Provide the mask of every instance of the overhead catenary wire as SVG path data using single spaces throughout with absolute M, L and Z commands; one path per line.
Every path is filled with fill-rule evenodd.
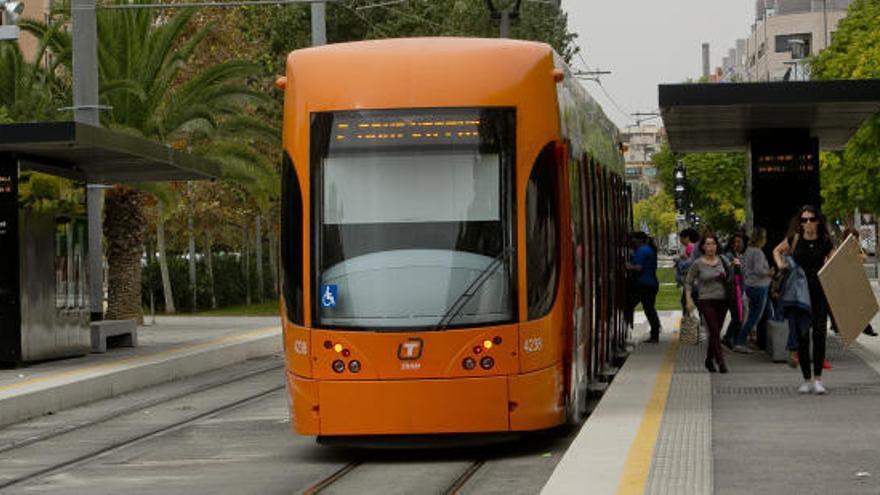
M 626 111 L 622 107 L 603 85 L 601 81 L 598 77 L 585 79 L 596 83 L 600 90 L 612 105 L 616 111 L 620 113 L 621 116 L 625 117 L 625 121 L 632 123 L 633 121 L 631 113 Z M 606 71 L 596 71 L 588 64 L 580 49 L 576 53 L 576 54 L 581 62 L 588 72 L 593 72 L 597 73 Z

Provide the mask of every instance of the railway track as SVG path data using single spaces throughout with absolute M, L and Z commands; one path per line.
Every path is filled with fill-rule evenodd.
M 276 371 L 283 368 L 283 364 L 276 364 L 253 371 L 247 372 L 234 378 L 206 384 L 187 390 L 166 396 L 139 402 L 135 404 L 97 417 L 85 422 L 80 422 L 59 428 L 55 428 L 48 432 L 31 436 L 26 439 L 0 444 L 0 455 L 21 448 L 79 430 L 97 425 L 120 417 L 151 408 L 195 394 L 207 391 L 242 381 L 271 371 Z
M 355 460 L 343 466 L 326 477 L 318 481 L 303 491 L 303 495 L 316 495 L 323 492 L 362 466 L 372 466 L 378 464 L 367 463 L 359 460 Z M 486 463 L 486 459 L 479 459 L 471 462 L 464 471 L 449 483 L 447 487 L 440 492 L 445 495 L 457 495 L 460 491 Z
M 0 480 L 0 491 L 34 481 L 98 459 L 110 453 L 175 431 L 211 417 L 264 399 L 285 388 L 284 385 L 262 386 L 259 391 L 240 395 L 234 400 L 222 402 L 197 413 L 189 415 L 111 442 L 52 463 L 22 472 Z M 269 373 L 277 374 L 282 365 L 276 365 L 257 370 L 235 378 L 205 385 L 196 389 L 155 400 L 149 401 L 107 414 L 88 422 L 75 425 L 65 429 L 56 430 L 5 446 L 0 451 L 1 458 L 14 456 L 17 452 L 31 447 L 38 448 L 43 444 L 61 440 L 66 435 L 82 433 L 91 428 L 96 428 L 116 420 L 122 420 L 159 406 L 167 406 L 197 394 L 209 393 L 223 387 L 233 386 Z

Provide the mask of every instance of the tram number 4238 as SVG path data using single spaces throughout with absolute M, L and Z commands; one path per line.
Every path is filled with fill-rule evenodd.
M 540 352 L 543 348 L 543 341 L 541 337 L 531 337 L 524 340 L 523 349 L 525 353 L 531 353 Z

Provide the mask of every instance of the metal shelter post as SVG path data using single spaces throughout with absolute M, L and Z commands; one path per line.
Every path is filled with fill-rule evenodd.
M 96 126 L 100 125 L 99 117 L 98 96 L 99 85 L 97 59 L 97 37 L 95 0 L 72 0 L 71 8 L 72 14 L 73 70 L 74 121 Z M 103 319 L 103 281 L 102 216 L 104 193 L 102 186 L 89 184 L 87 188 L 89 294 L 91 318 L 94 321 Z

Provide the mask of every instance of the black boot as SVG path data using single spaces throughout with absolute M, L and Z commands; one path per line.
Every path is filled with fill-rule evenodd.
M 705 362 L 705 366 L 708 371 L 713 373 L 717 371 L 716 370 L 713 360 L 711 358 L 707 358 Z
M 874 330 L 870 324 L 863 330 L 863 334 L 870 336 L 878 336 L 878 333 Z

